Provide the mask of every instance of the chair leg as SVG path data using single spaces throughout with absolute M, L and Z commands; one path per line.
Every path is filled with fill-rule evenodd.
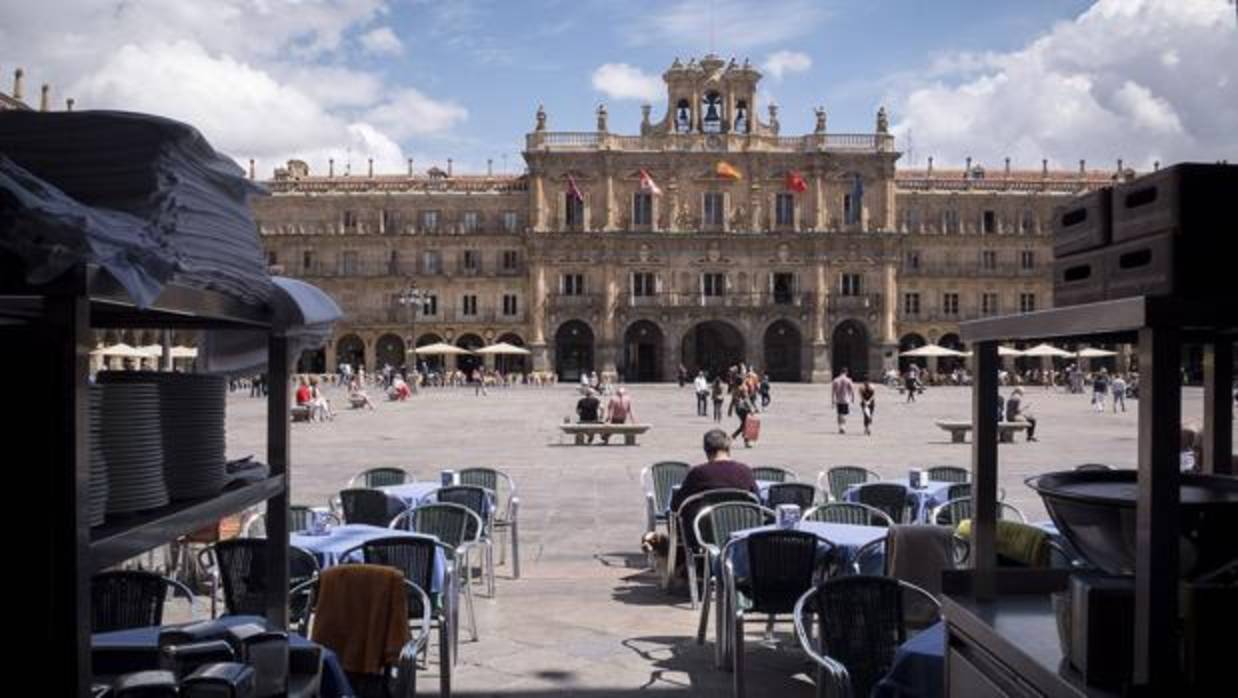
M 707 626 L 711 602 L 710 594 L 711 588 L 712 576 L 709 570 L 707 569 L 702 591 L 701 610 L 696 639 L 698 645 L 703 645 Z
M 674 577 L 676 565 L 678 542 L 678 538 L 676 527 L 672 522 L 668 521 L 668 555 L 666 568 L 663 575 L 663 590 L 670 591 Z
M 494 598 L 496 594 L 495 587 L 494 545 L 492 539 L 488 539 L 486 544 L 484 554 L 484 563 L 483 574 L 486 578 L 487 582 L 487 590 L 489 598 Z
M 696 557 L 691 551 L 685 550 L 685 557 L 690 597 L 691 609 L 696 610 L 698 603 L 698 594 L 696 578 Z
M 742 614 L 737 614 L 732 629 L 732 660 L 733 682 L 733 698 L 741 698 L 745 695 L 744 674 L 744 627 Z
M 451 693 L 451 675 L 452 661 L 450 625 L 447 618 L 443 618 L 439 626 L 440 659 L 440 694 L 448 697 Z
M 510 529 L 509 533 L 510 537 L 512 562 L 513 578 L 520 579 L 520 562 L 518 538 L 518 523 L 514 518 L 510 523 L 509 527 Z
M 479 639 L 475 614 L 473 593 L 471 587 L 466 584 L 464 588 L 464 594 L 470 626 L 471 639 L 475 642 Z
M 730 616 L 729 597 L 725 589 L 724 580 L 718 579 L 715 585 L 716 602 L 715 623 L 715 667 L 720 670 L 725 668 L 729 659 L 727 654 L 729 646 L 729 632 Z

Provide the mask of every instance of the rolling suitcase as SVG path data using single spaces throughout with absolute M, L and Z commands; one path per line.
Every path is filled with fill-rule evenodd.
M 747 442 L 756 442 L 759 438 L 761 423 L 759 414 L 749 414 L 744 422 L 743 437 Z

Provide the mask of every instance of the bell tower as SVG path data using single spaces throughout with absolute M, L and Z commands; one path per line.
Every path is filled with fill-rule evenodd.
M 736 134 L 741 135 L 763 133 L 764 129 L 757 118 L 757 85 L 762 75 L 746 59 L 741 66 L 734 58 L 727 62 L 712 53 L 699 60 L 691 59 L 685 65 L 677 57 L 663 76 L 667 89 L 667 116 L 661 124 L 642 126 L 642 132 L 652 132 L 687 134 Z

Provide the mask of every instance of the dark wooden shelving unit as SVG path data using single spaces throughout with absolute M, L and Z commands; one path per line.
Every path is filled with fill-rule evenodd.
M 1238 304 L 1233 297 L 1206 301 L 1185 301 L 1171 297 L 1133 297 L 1024 314 L 972 321 L 961 324 L 961 339 L 972 344 L 976 359 L 972 417 L 975 428 L 972 455 L 974 510 L 973 570 L 969 571 L 966 591 L 947 595 L 943 606 L 949 623 L 947 673 L 950 695 L 974 694 L 981 686 L 996 687 L 989 695 L 1099 696 L 1109 694 L 1086 685 L 1061 657 L 1049 593 L 1065 587 L 1065 580 L 1000 570 L 996 566 L 997 477 L 998 342 L 1011 340 L 1136 342 L 1139 362 L 1138 481 L 1136 532 L 1134 687 L 1137 693 L 1162 694 L 1180 684 L 1178 648 L 1175 641 L 1179 606 L 1178 552 L 1179 442 L 1182 397 L 1180 367 L 1183 342 L 1204 345 L 1205 386 L 1203 471 L 1232 476 L 1233 346 L 1238 336 Z M 963 686 L 965 679 L 979 682 Z
M 30 500 L 36 524 L 25 529 L 32 541 L 29 560 L 21 566 L 23 588 L 31 590 L 27 611 L 41 620 L 38 665 L 46 668 L 39 685 L 47 695 L 89 696 L 91 675 L 91 616 L 89 586 L 91 574 L 265 501 L 269 549 L 267 616 L 274 625 L 287 626 L 287 524 L 289 446 L 288 341 L 274 332 L 271 308 L 244 302 L 220 292 L 168 283 L 150 308 L 138 308 L 111 274 L 94 265 L 78 265 L 45 284 L 26 283 L 22 267 L 9 257 L 0 258 L 0 361 L 12 374 L 12 389 L 22 403 L 8 422 L 9 438 L 35 445 L 14 472 L 12 491 Z M 110 519 L 92 530 L 87 519 L 89 496 L 89 352 L 93 349 L 92 330 L 109 328 L 242 329 L 265 334 L 268 342 L 268 478 L 203 499 L 172 503 L 155 510 Z

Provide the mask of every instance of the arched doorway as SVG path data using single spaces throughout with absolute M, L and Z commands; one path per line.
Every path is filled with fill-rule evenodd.
M 355 334 L 348 334 L 339 338 L 336 345 L 337 370 L 340 364 L 348 363 L 355 371 L 364 366 L 365 348 L 363 340 Z
M 663 367 L 663 356 L 664 336 L 659 326 L 648 320 L 639 320 L 629 325 L 624 335 L 623 373 L 625 382 L 649 382 L 661 380 L 664 374 Z
M 801 381 L 802 336 L 797 326 L 788 320 L 782 319 L 771 324 L 766 330 L 764 338 L 764 356 L 765 366 L 761 368 L 775 381 Z
M 941 373 L 949 375 L 957 368 L 964 367 L 964 357 L 941 357 L 938 361 L 938 369 Z M 961 352 L 966 351 L 965 346 L 957 333 L 946 333 L 939 340 L 939 346 Z
M 405 344 L 403 339 L 393 334 L 384 334 L 377 339 L 375 352 L 376 370 L 380 370 L 389 365 L 394 369 L 398 369 L 404 366 L 406 361 Z
M 455 356 L 457 369 L 468 375 L 474 370 L 485 367 L 483 357 L 473 354 L 463 354 Z M 471 351 L 482 348 L 485 344 L 480 336 L 470 333 L 466 333 L 457 338 L 455 343 L 457 347 Z
M 325 350 L 321 349 L 308 349 L 303 351 L 297 362 L 296 373 L 321 374 L 326 373 L 326 365 Z
M 592 372 L 594 368 L 594 333 L 588 324 L 579 320 L 571 320 L 560 326 L 555 335 L 555 367 L 560 379 L 566 381 L 578 381 L 582 373 Z
M 516 373 L 521 374 L 529 372 L 530 356 L 526 355 L 496 355 L 495 360 L 496 369 L 506 374 Z M 520 336 L 513 333 L 506 333 L 498 337 L 497 342 L 504 343 L 519 347 L 524 347 L 524 341 Z
M 416 358 L 416 364 L 418 371 L 424 374 L 436 373 L 441 374 L 444 369 L 444 356 L 440 355 L 422 355 L 418 354 Z M 434 333 L 427 333 L 418 337 L 415 343 L 416 347 L 421 347 L 443 342 L 443 338 L 439 335 Z
M 702 369 L 710 379 L 724 374 L 731 367 L 745 361 L 745 341 L 740 331 L 732 325 L 723 321 L 713 320 L 696 324 L 685 333 L 682 343 L 682 362 L 691 375 Z
M 899 350 L 900 356 L 898 361 L 900 374 L 905 373 L 909 370 L 911 365 L 916 365 L 923 369 L 927 368 L 927 360 L 923 357 L 905 357 L 901 354 L 925 346 L 927 343 L 923 336 L 915 333 L 909 333 L 900 338 L 899 343 Z
M 857 380 L 868 377 L 869 344 L 868 334 L 864 325 L 855 319 L 848 319 L 840 323 L 833 332 L 832 367 L 836 376 L 844 367 L 853 379 Z

